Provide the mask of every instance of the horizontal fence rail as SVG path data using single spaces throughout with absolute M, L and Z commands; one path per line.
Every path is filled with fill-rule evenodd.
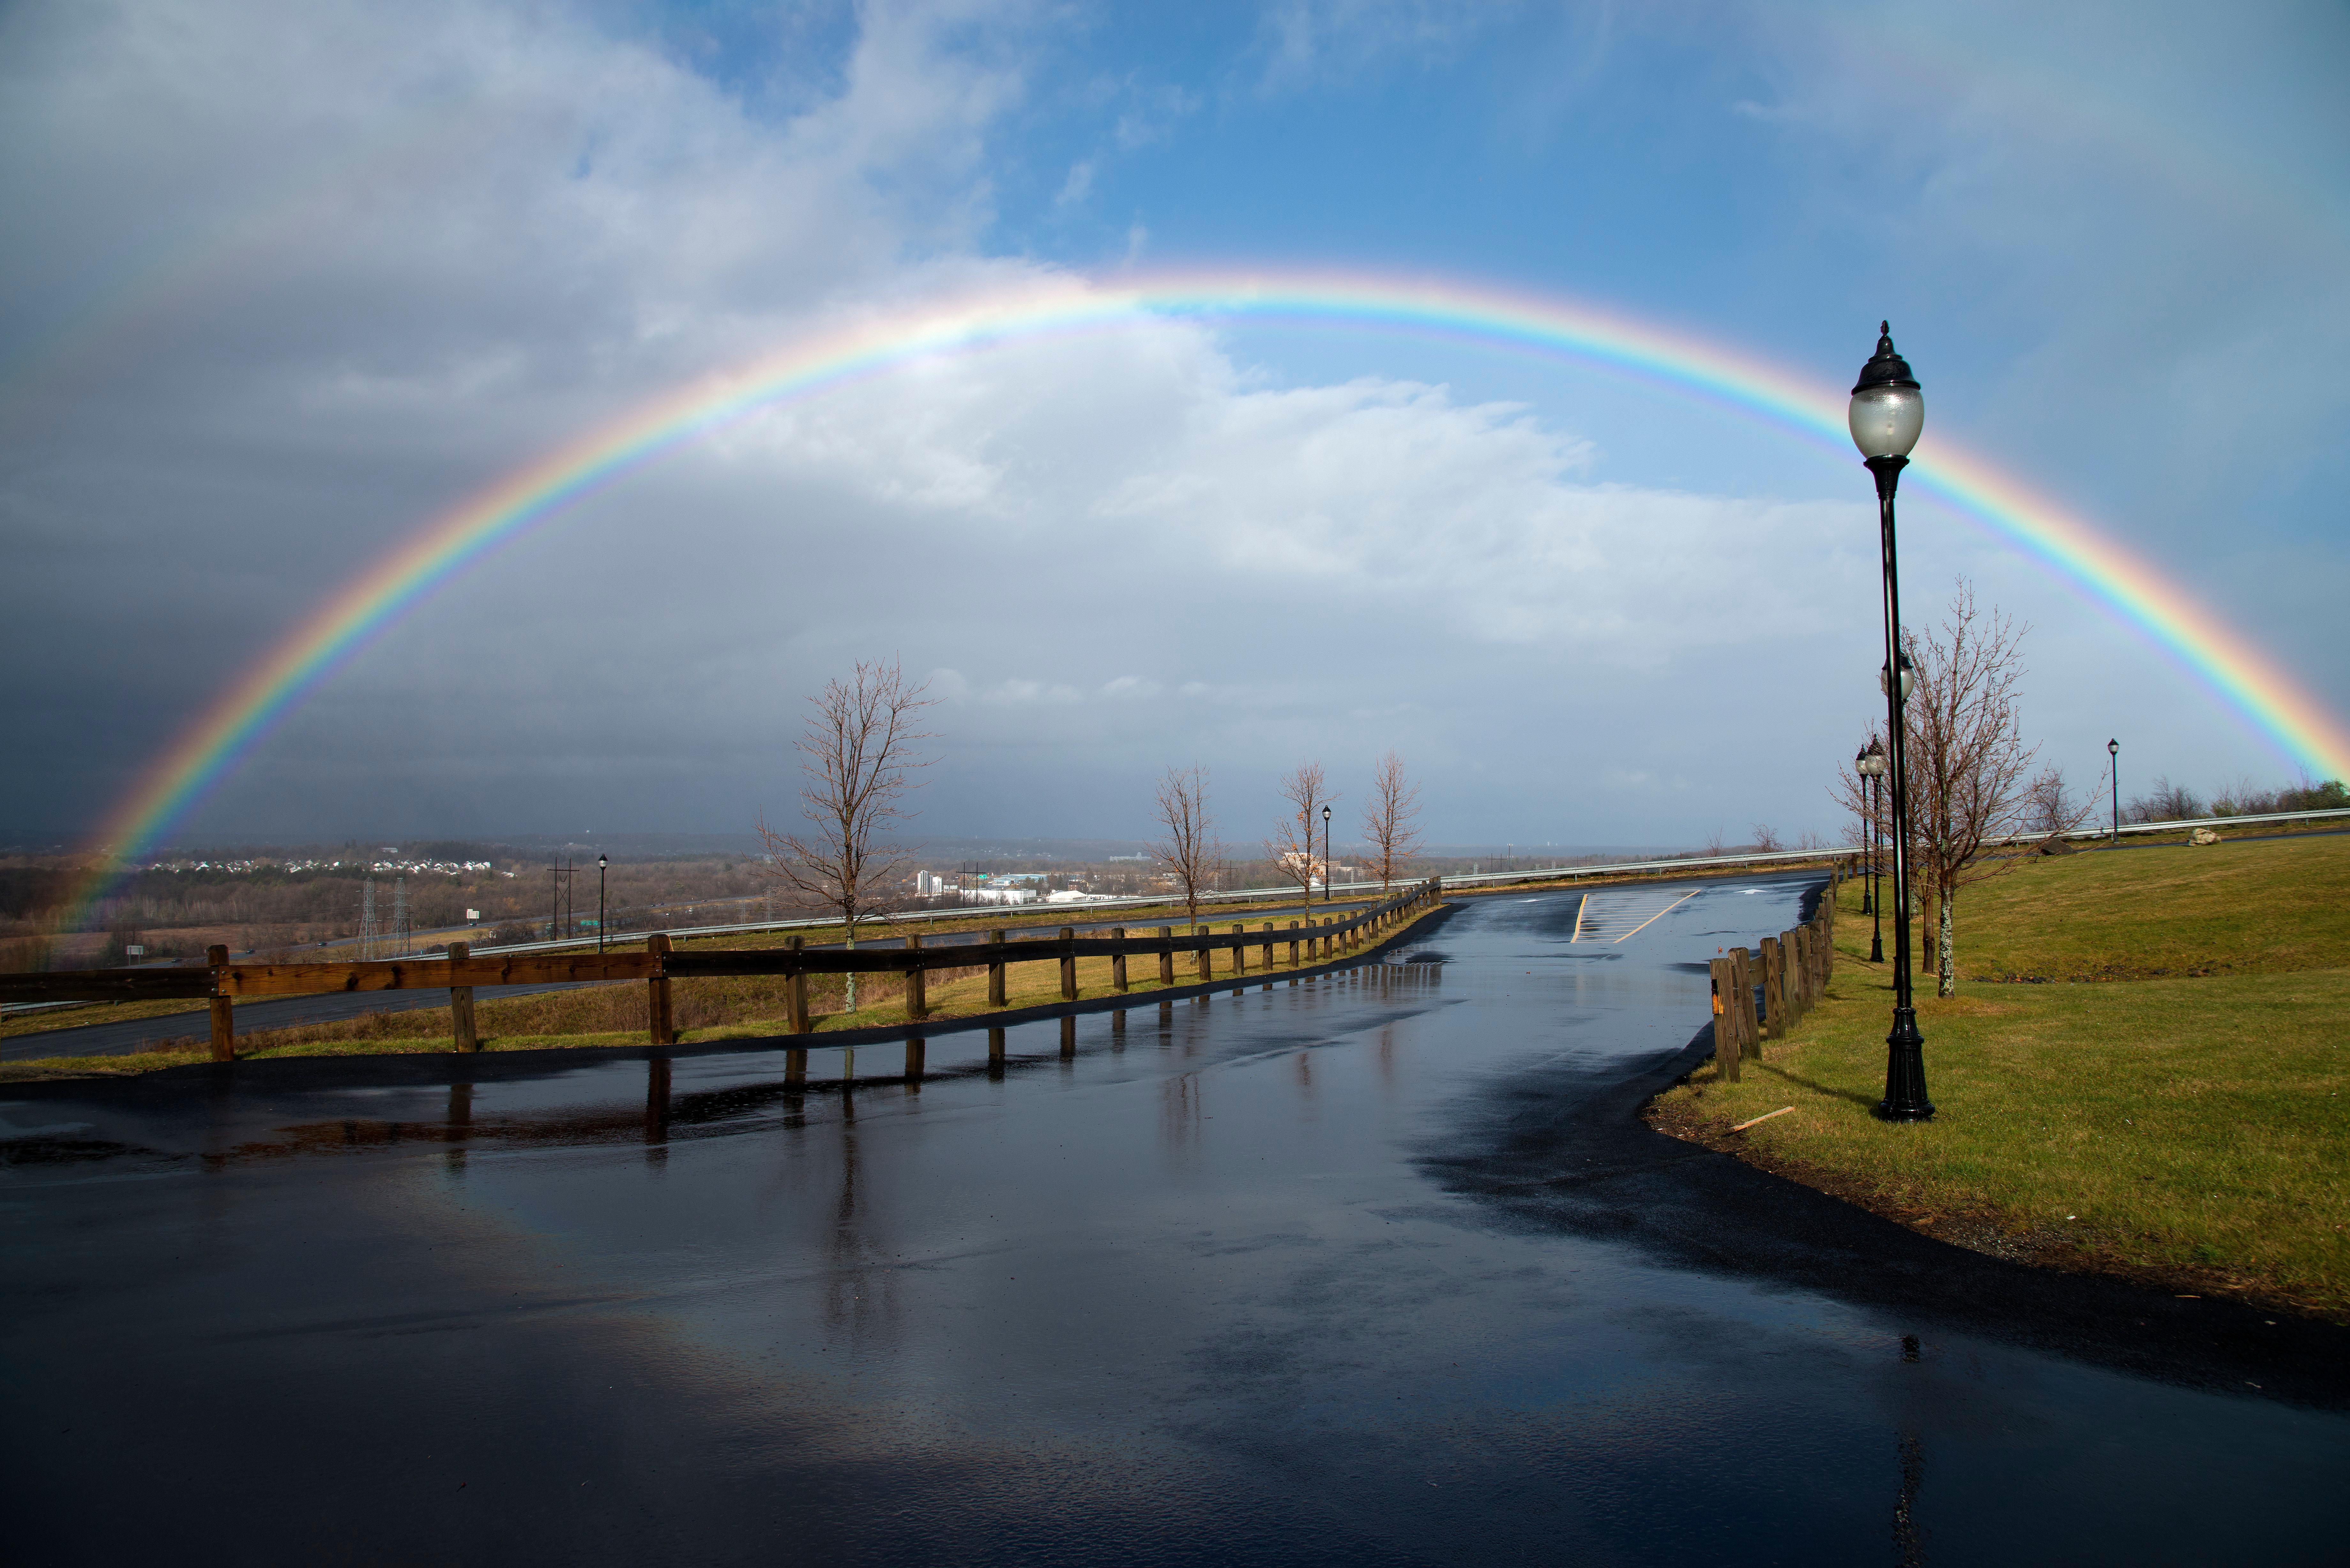
M 1000 929 L 980 942 L 926 948 L 919 933 L 905 936 L 900 946 L 810 950 L 795 936 L 782 949 L 674 950 L 671 934 L 652 933 L 641 952 L 471 952 L 463 942 L 451 944 L 448 958 L 286 964 L 233 964 L 224 947 L 213 947 L 203 969 L 119 969 L 0 974 L 0 1002 L 209 999 L 213 1059 L 234 1060 L 234 1003 L 238 998 L 442 989 L 450 991 L 455 1050 L 479 1050 L 473 1012 L 475 986 L 639 981 L 649 984 L 651 1044 L 674 1044 L 670 989 L 672 980 L 725 976 L 781 976 L 794 981 L 787 1002 L 792 1033 L 811 1032 L 806 977 L 821 974 L 901 974 L 908 977 L 906 1005 L 910 1023 L 928 1014 L 922 978 L 932 971 L 987 971 L 989 1006 L 1005 1007 L 1004 970 L 1011 964 L 1052 961 L 1061 964 L 1061 998 L 1076 1001 L 1076 961 L 1108 957 L 1116 992 L 1128 991 L 1128 957 L 1157 957 L 1161 985 L 1175 984 L 1174 957 L 1191 956 L 1200 982 L 1215 978 L 1215 955 L 1231 953 L 1229 975 L 1249 972 L 1249 950 L 1262 950 L 1260 973 L 1275 969 L 1274 948 L 1286 945 L 1292 965 L 1317 962 L 1351 951 L 1438 904 L 1444 880 L 1433 877 L 1351 915 L 1216 930 L 1162 927 L 1150 935 L 1076 936 L 1070 927 L 1052 938 L 1007 940 Z

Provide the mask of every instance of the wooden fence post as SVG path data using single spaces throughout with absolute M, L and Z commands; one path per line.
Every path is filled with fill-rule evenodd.
M 1111 961 L 1112 982 L 1115 991 L 1120 993 L 1127 993 L 1129 989 L 1126 954 L 1122 951 L 1113 955 Z M 1127 937 L 1127 928 L 1113 928 L 1110 933 L 1113 940 L 1123 942 Z
M 1714 1053 L 1717 1070 L 1723 1082 L 1739 1081 L 1739 1049 L 1731 1022 L 1727 1012 L 1727 994 L 1731 985 L 1730 964 L 1726 959 L 1718 958 L 1710 961 Z
M 1073 953 L 1065 950 L 1059 960 L 1060 995 L 1064 1002 L 1073 1002 L 1077 999 L 1076 961 Z M 1074 942 L 1076 933 L 1073 927 L 1065 926 L 1059 929 L 1059 938 L 1064 942 Z
M 804 972 L 794 972 L 789 978 L 787 984 L 788 1027 L 791 1033 L 803 1034 L 811 1031 L 809 1010 L 807 978 Z M 804 950 L 804 937 L 795 935 L 787 937 L 785 946 L 788 950 L 796 953 Z
M 1294 920 L 1288 923 L 1288 964 L 1294 969 L 1299 966 L 1299 923 Z
M 1275 929 L 1274 922 L 1267 921 L 1263 926 L 1264 939 L 1262 944 L 1262 969 L 1269 972 L 1275 967 L 1275 944 L 1273 935 Z
M 918 966 L 910 968 L 906 972 L 905 1004 L 909 1020 L 919 1020 L 928 1016 L 927 990 L 927 975 L 924 970 Z M 919 934 L 910 933 L 905 940 L 908 950 L 919 952 L 922 947 L 922 937 Z M 918 1073 L 910 1068 L 910 1076 L 919 1076 Z
M 470 985 L 451 985 L 449 992 L 452 1015 L 452 1050 L 459 1053 L 477 1053 L 480 1047 L 475 1027 L 474 1008 L 474 989 Z M 470 943 L 463 941 L 449 943 L 448 957 L 452 965 L 464 963 L 470 957 Z
M 1175 982 L 1174 956 L 1171 948 L 1161 950 L 1159 956 L 1159 980 L 1163 986 L 1172 986 Z M 1157 929 L 1158 939 L 1163 942 L 1171 940 L 1171 927 L 1162 926 Z
M 1731 1002 L 1731 1015 L 1738 1035 L 1742 1055 L 1760 1058 L 1762 1054 L 1759 1024 L 1755 1011 L 1753 989 L 1755 979 L 1748 950 L 1742 946 L 1731 950 L 1729 955 L 1732 981 Z
M 1783 949 L 1778 937 L 1765 937 L 1761 940 L 1763 999 L 1763 1023 L 1769 1038 L 1783 1037 L 1786 1027 Z
M 215 944 L 207 948 L 207 964 L 213 971 L 213 990 L 210 1001 L 210 1044 L 212 1060 L 223 1062 L 234 1060 L 233 1000 L 220 990 L 223 970 L 228 965 L 228 949 L 224 945 Z
M 1792 1012 L 1797 1020 L 1808 1013 L 1812 1002 L 1813 958 L 1807 928 L 1799 925 L 1790 932 L 1793 957 L 1790 965 Z
M 676 1043 L 672 1006 L 671 981 L 666 973 L 665 959 L 671 950 L 671 938 L 666 933 L 654 933 L 647 939 L 647 950 L 657 961 L 656 973 L 649 979 L 649 1019 L 650 1044 L 655 1046 L 669 1046 Z
M 1001 956 L 1001 948 L 1005 940 L 1003 931 L 998 928 L 988 932 L 987 942 L 996 955 L 990 959 L 987 967 L 987 1003 L 991 1008 L 1006 1006 L 1005 976 L 1005 964 Z
M 1245 961 L 1246 944 L 1240 939 L 1245 936 L 1245 922 L 1234 922 L 1232 929 L 1234 936 L 1232 971 L 1235 975 L 1246 973 Z
M 1196 971 L 1198 978 L 1203 981 L 1211 978 L 1211 947 L 1203 944 L 1197 950 Z M 1206 926 L 1195 926 L 1191 933 L 1194 938 L 1205 937 L 1211 933 Z

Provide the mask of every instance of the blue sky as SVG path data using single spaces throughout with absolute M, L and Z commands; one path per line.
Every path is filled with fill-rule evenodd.
M 1885 315 L 1929 389 L 1929 432 L 1961 437 L 2175 573 L 2345 712 L 2342 374 L 2350 331 L 2349 23 L 2337 6 L 1229 5 L 680 5 L 223 4 L 23 5 L 0 16 L 0 190 L 27 220 L 0 254 L 0 515 L 15 669 L 0 825 L 83 827 L 185 716 L 367 561 L 475 487 L 595 421 L 837 321 L 992 283 L 1163 266 L 1304 265 L 1478 280 L 1619 309 L 1846 385 Z M 1431 832 L 1449 841 L 1696 842 L 1754 824 L 1836 832 L 1823 771 L 1866 731 L 1876 662 L 1867 483 L 1855 463 L 1758 422 L 1586 369 L 1375 334 L 1181 327 L 945 367 L 761 422 L 614 489 L 468 577 L 347 667 L 219 791 L 190 831 L 231 836 L 733 829 L 786 806 L 798 701 L 859 656 L 896 652 L 947 694 L 923 827 L 947 834 L 1139 836 L 1159 768 L 1208 763 L 1234 839 L 1260 833 L 1280 770 L 1318 756 L 1346 787 L 1392 745 L 1426 781 Z M 2292 763 L 2137 639 L 1997 542 L 1919 498 L 1904 514 L 1908 602 L 1931 611 L 1959 575 L 2031 627 L 2026 729 L 2085 787 L 2120 732 L 2137 783 L 2282 781 Z

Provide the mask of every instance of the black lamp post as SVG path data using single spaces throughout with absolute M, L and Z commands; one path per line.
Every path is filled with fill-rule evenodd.
M 1326 907 L 1331 902 L 1334 895 L 1335 868 L 1330 855 L 1330 825 L 1333 810 L 1326 804 L 1321 811 L 1325 834 L 1325 901 Z
M 1872 914 L 1871 963 L 1883 962 L 1881 934 L 1881 899 L 1876 896 L 1878 874 L 1878 828 L 1882 809 L 1882 781 L 1887 769 L 1887 754 L 1881 741 L 1875 736 L 1856 756 L 1855 767 L 1872 794 L 1868 819 L 1870 883 L 1865 894 L 1865 911 Z
M 2108 744 L 2109 761 L 2109 774 L 2112 785 L 2112 818 L 2111 841 L 2116 847 L 2118 844 L 2118 823 L 2117 740 L 2109 739 Z
M 1303 883 L 1305 901 L 1309 910 L 1311 906 L 1312 863 L 1312 825 L 1310 805 L 1302 805 L 1300 814 L 1303 839 L 1304 872 Z
M 608 863 L 608 857 L 599 851 L 598 863 L 598 950 L 599 954 L 604 953 L 607 921 L 606 889 L 606 875 Z
M 1908 660 L 1902 657 L 1897 566 L 1895 499 L 1898 476 L 1923 429 L 1923 394 L 1908 364 L 1896 351 L 1886 323 L 1874 356 L 1865 366 L 1853 390 L 1848 415 L 1849 431 L 1874 477 L 1879 504 L 1883 577 L 1882 595 L 1887 659 L 1881 677 L 1887 689 L 1891 813 L 1890 847 L 1897 912 L 1894 962 L 1895 1006 L 1888 1047 L 1886 1091 L 1877 1114 L 1890 1121 L 1923 1120 L 1935 1113 L 1928 1093 L 1911 988 L 1904 709 L 1913 679 Z

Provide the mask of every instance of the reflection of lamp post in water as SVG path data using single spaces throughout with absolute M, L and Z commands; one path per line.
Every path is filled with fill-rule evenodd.
M 1908 929 L 1908 801 L 1903 711 L 1913 679 L 1908 660 L 1902 655 L 1898 589 L 1895 498 L 1898 476 L 1923 429 L 1923 394 L 1907 362 L 1897 353 L 1885 323 L 1875 355 L 1865 366 L 1853 390 L 1848 415 L 1849 431 L 1875 479 L 1879 505 L 1888 732 L 1888 766 L 1891 777 L 1893 894 L 1897 909 L 1895 951 L 1895 1008 L 1888 1044 L 1886 1091 L 1877 1114 L 1890 1121 L 1923 1120 L 1934 1115 L 1923 1071 L 1922 1046 L 1912 998 Z
M 1866 815 L 1870 880 L 1864 896 L 1866 912 L 1872 913 L 1872 944 L 1870 962 L 1882 962 L 1881 923 L 1881 900 L 1877 896 L 1878 870 L 1878 825 L 1882 805 L 1882 780 L 1887 769 L 1887 755 L 1881 741 L 1875 736 L 1856 758 L 1856 767 L 1863 781 L 1863 787 L 1871 792 Z

